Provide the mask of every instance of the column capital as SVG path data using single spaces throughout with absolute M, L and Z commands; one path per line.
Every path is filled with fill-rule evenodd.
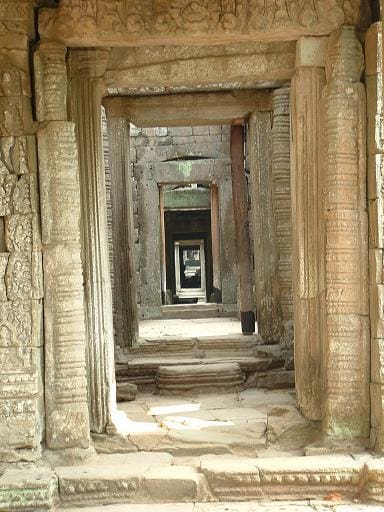
M 296 53 L 295 68 L 306 67 L 325 67 L 325 57 L 328 37 L 302 37 L 298 39 L 296 47 Z

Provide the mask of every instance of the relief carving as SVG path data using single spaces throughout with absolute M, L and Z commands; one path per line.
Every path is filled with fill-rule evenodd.
M 0 138 L 0 175 L 10 173 L 21 175 L 28 173 L 36 173 L 37 169 L 36 160 L 36 145 L 34 136 L 27 136 L 17 137 L 10 136 Z
M 34 347 L 41 346 L 41 333 L 40 329 L 41 319 L 41 304 L 37 301 L 17 301 L 13 302 L 2 303 L 0 310 L 0 347 Z
M 0 302 L 4 302 L 7 301 L 7 295 L 5 281 L 5 275 L 8 262 L 9 254 L 7 253 L 0 253 Z M 7 332 L 7 328 L 3 328 L 3 326 L 0 326 L 0 347 L 3 337 L 5 340 Z
M 15 185 L 17 181 L 17 177 L 15 175 L 7 174 L 0 174 L 0 217 L 3 217 L 11 213 L 11 203 L 12 195 Z
M 132 0 L 62 0 L 59 9 L 44 9 L 40 16 L 40 28 L 45 37 L 50 38 L 54 35 L 63 42 L 88 41 L 98 42 L 98 46 L 114 41 L 129 43 L 141 37 L 149 39 L 161 36 L 191 36 L 202 35 L 209 38 L 208 34 L 246 35 L 269 32 L 274 33 L 283 30 L 303 35 L 310 29 L 326 34 L 345 23 L 357 23 L 356 14 L 359 10 L 361 0 L 252 0 L 248 2 L 244 0 L 176 0 L 172 2 L 164 2 L 160 0 L 136 2 Z
M 28 34 L 32 35 L 34 32 L 33 3 L 29 0 L 19 0 L 16 2 L 13 0 L 2 0 L 0 3 L 0 36 L 9 32 L 21 34 Z
M 14 214 L 16 215 L 11 215 L 5 218 L 5 239 L 8 252 L 20 252 L 39 251 L 41 248 L 39 232 L 40 233 L 38 218 L 36 214 L 30 214 L 24 215 Z
M 79 240 L 80 198 L 80 189 L 78 173 L 77 147 L 73 122 L 51 122 L 44 129 L 39 131 L 38 137 L 40 164 L 40 187 L 42 214 L 42 237 L 43 243 L 50 243 Z
M 35 299 L 42 298 L 42 264 L 40 252 L 16 252 L 10 254 L 7 268 L 5 278 L 8 299 L 12 301 Z
M 21 214 L 36 213 L 38 210 L 38 200 L 37 177 L 35 174 L 25 174 L 19 178 L 15 185 L 12 196 L 12 209 L 14 213 Z

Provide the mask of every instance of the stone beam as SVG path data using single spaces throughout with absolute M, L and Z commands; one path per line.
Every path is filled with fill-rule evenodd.
M 298 0 L 294 2 L 283 2 L 276 0 L 242 2 L 238 0 L 213 0 L 208 3 L 177 0 L 170 2 L 137 2 L 133 0 L 90 0 L 79 2 L 71 0 L 61 0 L 59 9 L 44 9 L 40 12 L 39 31 L 42 38 L 56 37 L 70 47 L 110 45 L 130 46 L 205 44 L 210 42 L 221 43 L 241 40 L 245 41 L 282 39 L 291 40 L 301 36 L 328 34 L 345 23 L 360 24 L 363 0 L 355 0 L 352 9 L 338 0 Z
M 283 42 L 236 44 L 221 46 L 198 46 L 137 48 L 111 48 L 108 65 L 104 78 L 105 86 L 112 89 L 119 88 L 127 89 L 127 94 L 140 90 L 142 94 L 153 93 L 158 91 L 167 92 L 177 89 L 183 92 L 190 90 L 252 88 L 261 81 L 289 81 L 294 71 L 295 59 L 295 43 L 291 41 Z
M 271 99 L 269 91 L 263 90 L 238 90 L 229 92 L 209 93 L 198 93 L 163 95 L 143 97 L 108 97 L 104 99 L 103 104 L 107 111 L 108 117 L 126 117 L 137 126 L 143 127 L 160 126 L 194 126 L 220 124 L 231 124 L 233 120 L 247 117 L 251 111 L 260 111 L 271 110 Z

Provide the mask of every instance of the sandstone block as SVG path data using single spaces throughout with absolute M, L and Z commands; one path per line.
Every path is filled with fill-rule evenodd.
M 28 214 L 24 215 L 16 214 L 5 217 L 5 240 L 7 248 L 9 252 L 28 252 L 32 251 L 35 252 L 41 250 L 40 229 L 39 220 L 37 214 Z
M 129 383 L 118 383 L 116 389 L 116 398 L 117 402 L 119 402 L 132 401 L 136 399 L 137 393 L 137 387 L 135 384 Z
M 29 173 L 21 176 L 15 184 L 12 196 L 12 209 L 14 214 L 19 214 L 38 213 L 38 192 L 37 175 Z
M 17 177 L 14 175 L 6 174 L 2 174 L 0 177 L 0 217 L 1 217 L 11 214 L 11 202 L 13 191 L 17 181 Z
M 305 67 L 325 67 L 325 57 L 326 49 L 328 38 L 324 37 L 302 37 L 298 39 L 296 47 L 296 61 L 295 66 L 296 68 Z
M 376 74 L 374 73 L 382 72 L 382 27 L 378 21 L 370 26 L 366 33 L 365 40 L 365 53 L 366 65 L 365 74 L 369 76 Z
M 40 170 L 39 169 L 41 201 L 42 229 L 42 240 L 44 244 L 68 242 L 78 242 L 80 235 L 80 190 L 78 170 L 77 147 L 73 122 L 51 122 L 38 132 L 38 139 Z
M 36 141 L 34 136 L 24 136 L 16 137 L 10 136 L 0 138 L 0 173 L 3 174 L 9 172 L 18 175 L 22 175 L 26 173 L 37 173 L 37 168 Z
M 21 301 L 33 299 L 39 299 L 43 297 L 42 274 L 42 257 L 41 252 L 12 252 L 9 257 L 5 278 L 8 299 L 14 301 Z
M 8 469 L 0 478 L 0 506 L 2 510 L 50 510 L 57 504 L 58 498 L 58 489 L 57 478 L 54 473 L 47 469 Z
M 7 293 L 5 281 L 5 276 L 7 265 L 8 265 L 9 253 L 0 253 L 0 302 L 3 302 L 8 300 L 7 295 Z
M 181 391 L 203 388 L 215 388 L 228 387 L 235 388 L 243 385 L 244 381 L 244 376 L 241 371 L 240 365 L 236 363 L 214 363 L 212 364 L 184 365 L 166 366 L 160 366 L 157 371 L 156 379 L 156 383 L 160 390 Z
M 384 193 L 384 154 L 376 154 L 374 155 L 368 156 L 367 179 L 368 193 L 368 199 L 376 199 L 382 197 Z

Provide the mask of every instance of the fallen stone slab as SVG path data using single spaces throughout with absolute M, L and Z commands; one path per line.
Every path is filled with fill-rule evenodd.
M 156 383 L 160 390 L 175 391 L 181 392 L 186 391 L 200 389 L 237 388 L 241 388 L 244 382 L 244 376 L 238 363 L 216 363 L 212 364 L 179 365 L 175 366 L 159 366 L 156 377 Z
M 58 500 L 58 484 L 56 475 L 48 469 L 30 468 L 32 469 L 11 469 L 5 472 L 0 478 L 0 511 L 35 511 L 50 510 L 54 507 Z

